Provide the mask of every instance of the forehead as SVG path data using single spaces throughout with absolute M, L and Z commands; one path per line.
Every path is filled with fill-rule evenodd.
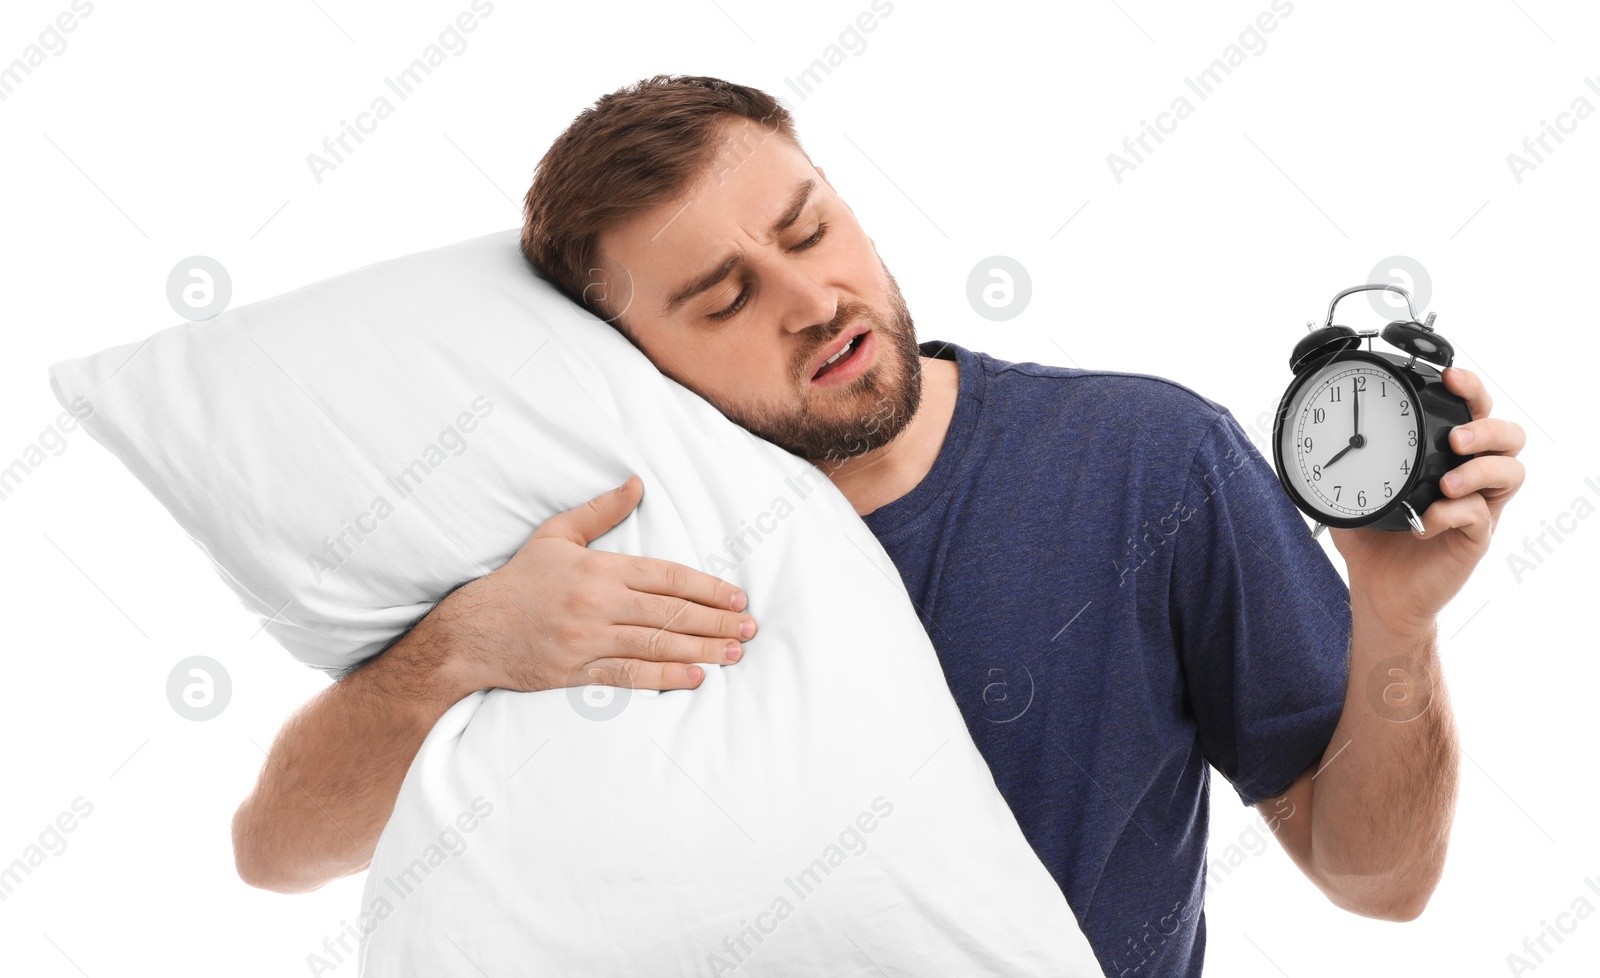
M 770 227 L 785 213 L 797 189 L 808 180 L 817 183 L 810 199 L 819 200 L 829 191 L 826 184 L 799 147 L 776 132 L 768 132 L 759 121 L 739 119 L 724 125 L 710 163 L 683 194 L 645 210 L 600 235 L 599 247 L 606 259 L 620 263 L 633 278 L 635 289 L 647 295 L 664 292 L 682 277 L 693 275 L 738 249 L 768 240 Z

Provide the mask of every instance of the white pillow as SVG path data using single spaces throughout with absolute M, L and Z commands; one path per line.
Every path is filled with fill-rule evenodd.
M 646 487 L 640 508 L 592 546 L 694 565 L 743 587 L 762 628 L 740 665 L 708 670 L 700 688 L 659 694 L 603 687 L 472 694 L 445 713 L 421 747 L 380 841 L 348 937 L 362 937 L 362 973 L 377 975 L 683 975 L 950 974 L 1101 975 L 1063 895 L 1025 840 L 968 733 L 895 567 L 840 492 L 813 466 L 753 436 L 660 372 L 626 340 L 530 273 L 511 230 L 375 265 L 52 368 L 52 384 L 63 405 L 82 395 L 97 407 L 85 426 L 160 499 L 271 634 L 298 659 L 336 675 L 383 647 L 453 586 L 503 564 L 539 522 L 639 473 Z M 340 940 L 308 962 L 314 973 L 342 962 L 353 942 Z

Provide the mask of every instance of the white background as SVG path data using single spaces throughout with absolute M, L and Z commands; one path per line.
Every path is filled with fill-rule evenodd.
M 1273 845 L 1213 881 L 1208 972 L 1215 975 L 1509 974 L 1508 956 L 1581 898 L 1600 908 L 1600 843 L 1594 839 L 1595 562 L 1600 519 L 1572 520 L 1577 497 L 1600 507 L 1593 415 L 1595 224 L 1600 119 L 1586 118 L 1518 182 L 1506 157 L 1581 96 L 1600 107 L 1600 14 L 1592 5 L 1533 0 L 1456 3 L 1300 2 L 1206 100 L 1184 85 L 1269 7 L 1265 0 L 1194 4 L 1099 0 L 1053 6 L 998 0 L 963 7 L 897 2 L 860 49 L 804 98 L 786 84 L 868 7 L 866 0 L 770 5 L 749 0 L 536 5 L 499 0 L 468 42 L 403 102 L 384 87 L 468 2 L 100 3 L 0 104 L 0 272 L 7 324 L 0 364 L 0 468 L 23 455 L 60 412 L 47 387 L 47 364 L 141 338 L 176 321 L 164 284 L 180 258 L 209 255 L 230 270 L 236 306 L 374 261 L 515 225 L 532 168 L 552 138 L 597 95 L 654 72 L 713 74 L 783 94 L 795 111 L 803 143 L 853 207 L 903 287 L 922 338 L 947 338 L 1001 357 L 1170 376 L 1227 405 L 1247 428 L 1278 403 L 1291 346 L 1338 289 L 1369 280 L 1382 259 L 1404 255 L 1428 270 L 1439 329 L 1489 384 L 1498 413 L 1526 427 L 1528 484 L 1507 510 L 1489 554 L 1442 619 L 1443 654 L 1466 754 L 1449 869 L 1424 917 L 1405 926 L 1357 919 L 1330 906 Z M 233 874 L 228 824 L 281 721 L 323 683 L 259 632 L 181 530 L 110 454 L 77 430 L 0 503 L 5 680 L 0 683 L 0 865 L 14 859 L 81 795 L 94 810 L 0 906 L 0 946 L 7 974 L 294 975 L 357 908 L 360 877 L 299 897 L 249 890 Z M 234 699 L 216 720 L 192 723 L 169 707 L 164 683 L 175 662 L 202 653 L 225 663 Z M 979 318 L 965 299 L 968 272 L 989 255 L 1014 257 L 1032 273 L 1031 304 L 1007 323 Z M 382 93 L 396 111 L 318 183 L 305 158 Z M 1600 918 L 1563 917 L 1571 931 L 1531 974 L 1594 975 L 1600 964 Z M 0 66 L 23 54 L 68 0 L 9 0 L 0 11 Z M 1195 111 L 1118 183 L 1106 158 L 1181 95 Z M 1214 784 L 1213 856 L 1251 836 L 1253 816 L 1220 779 Z M 1507 558 L 1557 519 L 1573 530 L 1519 580 Z M 1363 329 L 1386 321 L 1360 296 L 1339 317 Z

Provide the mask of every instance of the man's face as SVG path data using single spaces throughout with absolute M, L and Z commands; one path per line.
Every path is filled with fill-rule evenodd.
M 662 372 L 701 396 L 747 430 L 813 462 L 842 461 L 887 444 L 907 425 L 919 406 L 923 379 L 913 324 L 898 287 L 850 209 L 795 145 L 752 120 L 730 122 L 721 154 L 684 196 L 646 211 L 600 236 L 604 286 L 636 343 Z M 849 340 L 845 355 L 819 372 L 820 361 Z

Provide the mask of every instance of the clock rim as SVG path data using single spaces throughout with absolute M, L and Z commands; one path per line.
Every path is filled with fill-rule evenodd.
M 1301 512 L 1323 525 L 1343 529 L 1361 528 L 1380 522 L 1400 507 L 1410 496 L 1420 477 L 1427 444 L 1427 434 L 1422 423 L 1424 418 L 1418 390 L 1403 368 L 1405 360 L 1380 351 L 1360 350 L 1341 350 L 1307 363 L 1298 371 L 1281 398 L 1274 421 L 1272 441 L 1275 472 L 1282 487 Z M 1352 517 L 1327 514 L 1306 499 L 1288 477 L 1282 454 L 1282 435 L 1288 406 L 1293 396 L 1324 368 L 1340 362 L 1363 362 L 1381 367 L 1408 392 L 1417 412 L 1418 424 L 1418 438 L 1410 475 L 1388 503 L 1364 516 Z

